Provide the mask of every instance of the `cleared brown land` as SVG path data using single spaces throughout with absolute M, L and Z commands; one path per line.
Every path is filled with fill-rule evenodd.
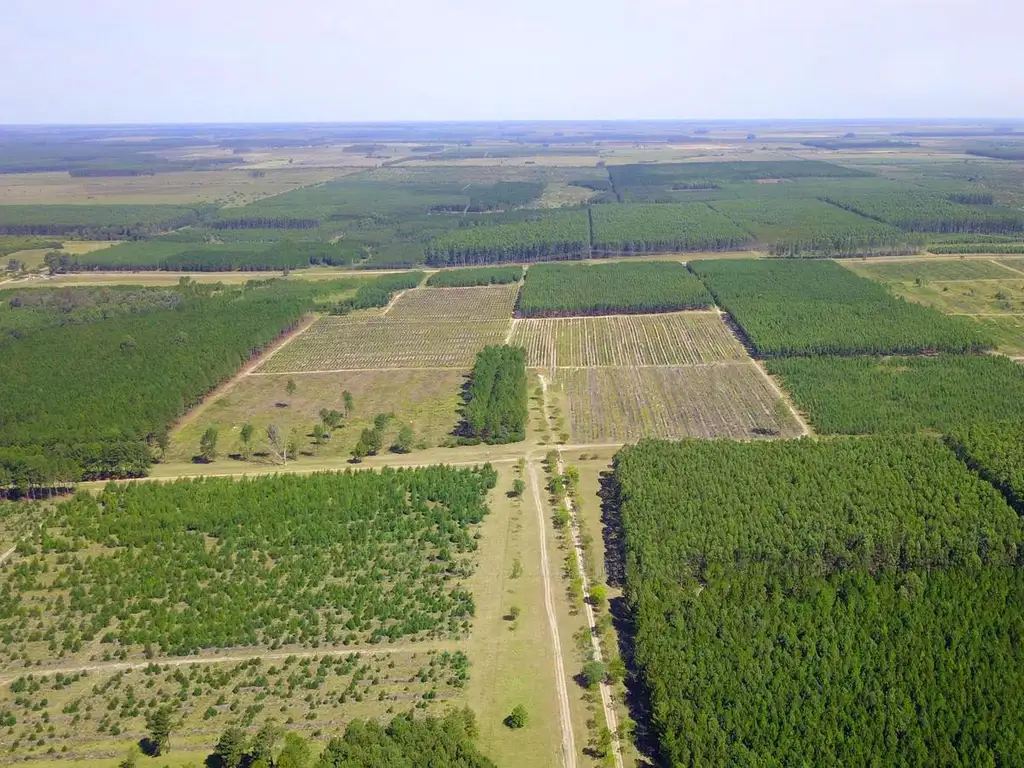
M 310 329 L 260 367 L 256 373 L 310 372 L 361 369 L 439 368 L 463 368 L 471 366 L 477 352 L 488 344 L 500 344 L 505 336 L 509 321 L 458 321 L 429 323 L 411 320 L 394 320 L 388 316 L 321 317 Z

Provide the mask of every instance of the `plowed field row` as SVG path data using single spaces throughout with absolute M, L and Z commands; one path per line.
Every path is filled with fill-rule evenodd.
M 791 437 L 801 433 L 798 424 L 752 362 L 706 366 L 650 368 L 612 367 L 560 370 L 555 381 L 568 395 L 572 441 L 577 443 L 628 442 L 646 437 L 677 438 L 687 437 L 745 439 L 776 433 L 780 436 Z
M 710 312 L 685 312 L 672 314 L 616 316 L 551 319 L 526 319 L 517 321 L 511 342 L 526 347 L 528 365 L 535 367 L 575 367 L 661 365 L 688 365 L 704 363 L 745 360 L 746 352 L 718 315 Z
M 430 322 L 396 319 L 389 314 L 385 316 L 349 316 L 320 318 L 304 333 L 257 369 L 257 373 L 277 373 L 378 368 L 469 368 L 478 351 L 489 344 L 501 344 L 511 320 Z
M 512 317 L 519 286 L 515 284 L 448 288 L 420 288 L 406 291 L 387 312 L 388 317 L 398 320 L 443 321 L 471 321 L 506 320 Z

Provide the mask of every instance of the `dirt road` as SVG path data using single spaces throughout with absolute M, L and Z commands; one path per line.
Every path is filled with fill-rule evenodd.
M 551 587 L 551 580 L 547 549 L 546 532 L 546 522 L 544 518 L 544 508 L 538 480 L 536 464 L 531 459 L 527 466 L 532 494 L 537 512 L 539 526 L 542 580 L 544 585 L 544 599 L 555 659 L 555 679 L 558 695 L 563 747 L 563 760 L 565 768 L 576 768 L 576 752 L 571 720 L 567 685 L 557 621 Z

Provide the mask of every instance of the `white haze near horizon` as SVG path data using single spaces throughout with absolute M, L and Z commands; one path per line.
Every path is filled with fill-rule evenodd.
M 439 120 L 985 117 L 1024 118 L 1024 76 L 1019 35 L 1024 26 L 1024 4 L 1017 0 L 533 0 L 500 3 L 483 0 L 174 0 L 0 0 L 0 123 L 257 122 Z

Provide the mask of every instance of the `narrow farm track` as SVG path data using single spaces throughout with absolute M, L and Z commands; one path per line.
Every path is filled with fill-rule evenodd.
M 785 403 L 800 427 L 802 436 L 812 435 L 813 433 L 809 426 L 798 411 L 790 401 L 788 396 L 768 373 L 761 362 L 757 360 L 753 360 L 754 365 L 770 387 Z
M 574 552 L 582 582 L 584 608 L 589 630 L 591 646 L 596 661 L 603 661 L 596 618 L 590 600 L 590 586 L 585 567 L 582 540 L 576 503 L 567 492 L 566 497 L 566 507 L 570 517 L 570 529 Z M 611 687 L 603 680 L 599 686 L 606 725 L 612 734 L 612 752 L 616 768 L 624 768 L 618 733 L 618 722 L 612 698 Z M 541 374 L 540 379 L 543 394 L 545 418 L 548 419 L 547 380 Z M 556 448 L 559 475 L 564 473 L 564 464 L 562 454 L 562 446 Z M 532 478 L 536 494 L 536 478 Z
M 990 262 L 995 265 L 1010 271 L 1020 276 L 1024 276 L 1024 271 L 1015 268 L 994 259 L 991 259 Z
M 0 555 L 0 565 L 6 562 L 14 553 L 17 549 L 17 545 L 14 545 Z
M 116 672 L 140 669 L 153 665 L 177 667 L 215 664 L 220 663 L 238 663 L 259 659 L 269 661 L 283 660 L 288 658 L 339 657 L 361 654 L 372 655 L 387 655 L 449 650 L 457 650 L 460 646 L 455 642 L 442 643 L 422 643 L 382 647 L 378 646 L 352 647 L 341 649 L 322 649 L 306 651 L 271 652 L 255 649 L 250 652 L 219 656 L 214 655 L 126 662 L 108 662 L 74 666 L 32 667 L 31 674 L 35 676 L 103 672 Z M 0 675 L 0 685 L 6 685 L 25 674 L 21 671 L 16 674 Z
M 563 748 L 563 761 L 565 768 L 576 768 L 576 751 L 571 719 L 563 658 L 551 587 L 551 580 L 547 549 L 546 533 L 542 499 L 537 474 L 536 463 L 531 459 L 528 463 L 529 480 L 538 518 L 539 528 L 542 579 L 544 586 L 544 594 L 545 606 L 554 653 L 555 665 L 555 678 L 558 695 Z
M 398 301 L 406 292 L 406 290 L 400 290 L 394 295 L 385 307 L 381 313 L 381 316 L 386 316 Z

